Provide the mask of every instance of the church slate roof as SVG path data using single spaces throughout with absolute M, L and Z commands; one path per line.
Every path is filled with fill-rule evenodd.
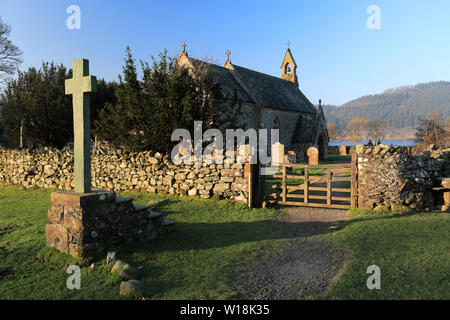
M 251 70 L 240 66 L 232 65 L 234 70 L 197 60 L 198 59 L 188 58 L 194 66 L 201 63 L 206 64 L 221 85 L 224 94 L 232 98 L 235 91 L 239 100 L 250 103 L 258 104 L 264 107 L 296 112 L 316 114 L 317 110 L 307 98 L 303 94 L 296 85 L 291 82 L 286 80 Z
M 230 99 L 233 99 L 236 91 L 237 99 L 243 102 L 256 103 L 247 93 L 238 82 L 229 69 L 213 64 L 208 63 L 192 58 L 188 58 L 195 68 L 201 64 L 207 66 L 209 70 L 213 73 L 215 78 L 221 85 L 222 93 Z
M 291 111 L 306 113 L 318 113 L 315 108 L 301 92 L 296 85 L 289 81 L 245 68 L 239 66 L 233 65 L 234 70 L 247 88 L 251 91 L 252 95 L 256 98 L 258 103 L 264 107 L 268 107 Z

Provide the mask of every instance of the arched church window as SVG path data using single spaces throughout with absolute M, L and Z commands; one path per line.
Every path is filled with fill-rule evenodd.
M 273 129 L 280 129 L 280 120 L 278 116 L 276 116 L 274 120 Z

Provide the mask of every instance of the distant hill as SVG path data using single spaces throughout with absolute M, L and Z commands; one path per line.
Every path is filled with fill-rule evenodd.
M 365 96 L 351 101 L 341 106 L 337 106 L 329 105 L 323 106 L 326 118 L 329 123 L 336 123 L 342 127 L 345 127 L 348 121 L 356 117 L 368 119 L 378 118 L 386 121 L 390 127 L 401 128 L 417 125 L 417 120 L 419 116 L 425 117 L 437 111 L 441 111 L 443 118 L 450 118 L 450 82 L 444 81 L 440 81 L 410 86 L 406 86 L 387 90 L 381 94 L 371 95 Z

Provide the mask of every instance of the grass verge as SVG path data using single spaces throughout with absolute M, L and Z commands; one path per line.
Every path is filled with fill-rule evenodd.
M 450 240 L 448 230 L 450 230 L 450 216 L 445 213 L 427 213 L 395 212 L 388 215 L 378 212 L 370 214 L 366 212 L 361 216 L 340 224 L 339 231 L 329 235 L 330 239 L 334 240 L 336 245 L 351 252 L 349 260 L 339 274 L 336 280 L 321 298 L 327 299 L 450 299 Z M 367 285 L 367 279 L 371 274 L 367 274 L 367 268 L 372 265 L 379 266 L 381 271 L 381 289 L 368 290 Z
M 170 233 L 164 234 L 154 242 L 131 244 L 117 248 L 119 258 L 139 268 L 137 277 L 145 284 L 144 296 L 156 299 L 224 299 L 233 298 L 234 293 L 229 286 L 229 279 L 236 261 L 244 261 L 256 256 L 261 250 L 276 245 L 282 241 L 282 236 L 265 222 L 272 219 L 277 212 L 272 209 L 264 209 L 252 210 L 243 205 L 233 204 L 225 201 L 207 200 L 194 197 L 177 197 L 173 196 L 168 203 L 158 208 L 169 218 L 178 221 Z M 17 187 L 0 185 L 0 231 L 0 262 L 0 269 L 13 270 L 0 279 L 0 299 L 121 299 L 119 292 L 120 279 L 109 272 L 112 265 L 105 265 L 105 258 L 97 261 L 81 261 L 45 247 L 45 227 L 51 190 L 39 189 L 23 191 Z M 66 272 L 67 265 L 76 264 L 81 266 L 81 290 L 70 290 L 65 286 L 69 276 Z M 133 196 L 138 204 L 144 204 L 153 199 L 164 197 L 153 194 L 121 193 L 122 196 Z M 92 262 L 96 267 L 89 268 Z

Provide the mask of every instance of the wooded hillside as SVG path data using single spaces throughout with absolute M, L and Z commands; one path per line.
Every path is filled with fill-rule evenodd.
M 356 118 L 361 118 L 369 120 L 376 118 L 386 121 L 387 125 L 391 127 L 400 128 L 417 125 L 419 116 L 426 117 L 437 111 L 441 111 L 443 118 L 450 118 L 450 82 L 446 81 L 433 82 L 411 86 L 406 86 L 387 90 L 381 94 L 371 95 L 365 96 L 351 101 L 341 106 L 327 105 L 323 106 L 328 123 L 335 123 L 344 128 L 351 119 Z

